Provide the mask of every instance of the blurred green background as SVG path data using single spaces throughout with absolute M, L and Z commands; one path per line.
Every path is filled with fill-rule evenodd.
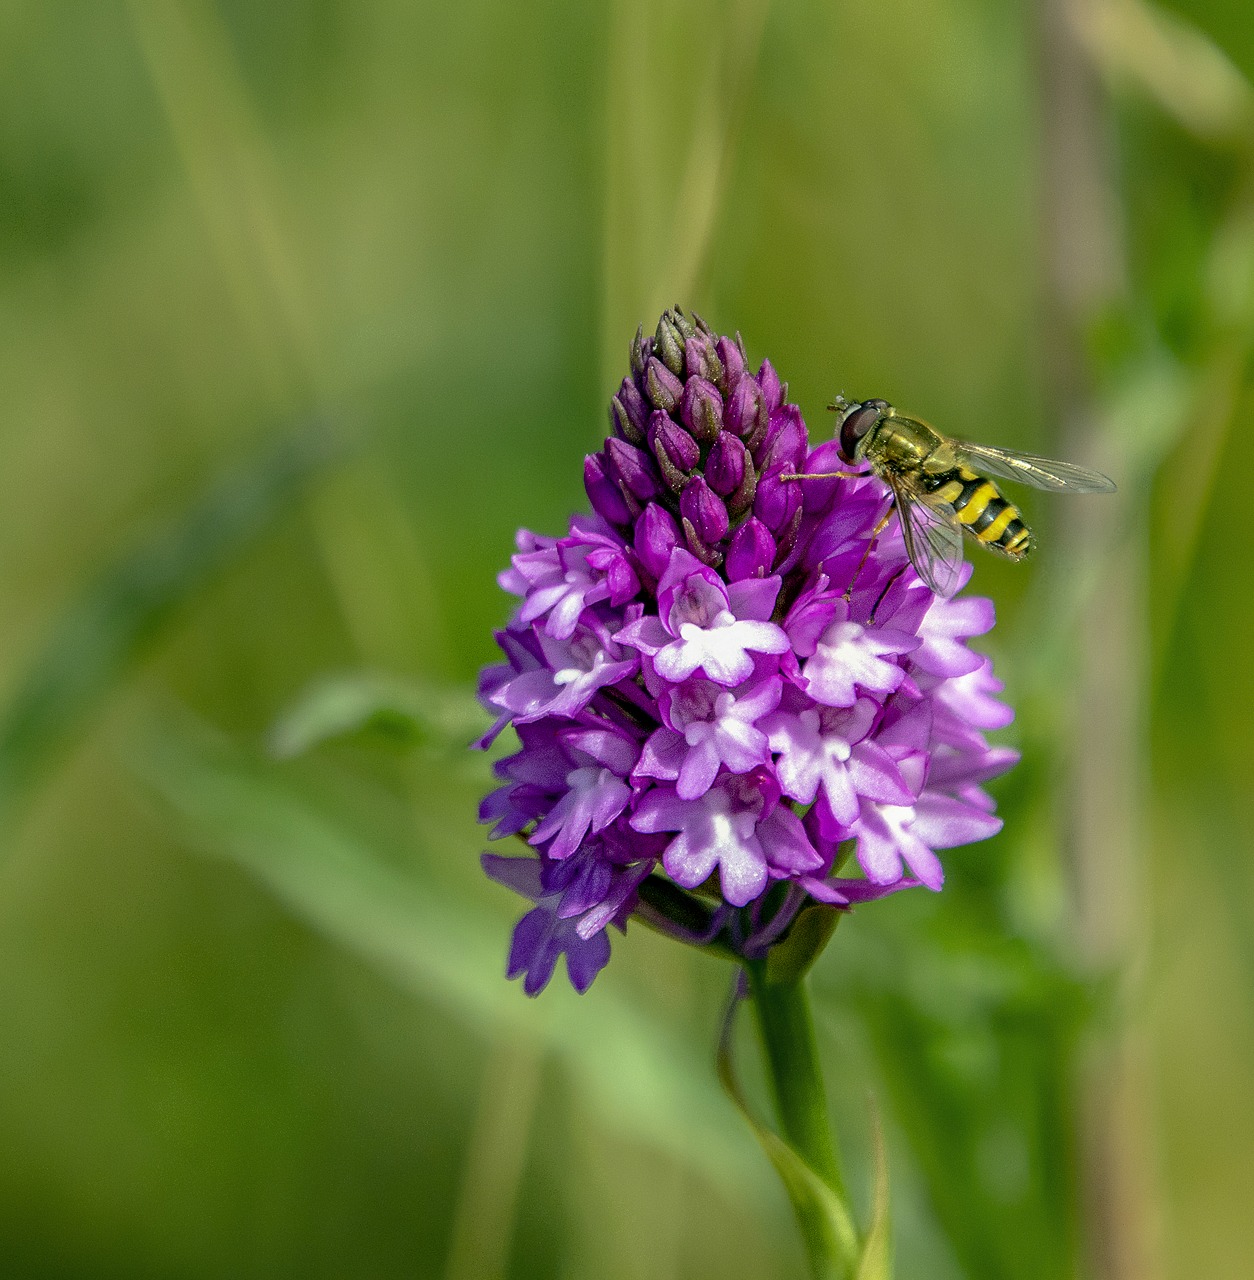
M 508 607 L 494 581 L 518 524 L 553 534 L 583 502 L 580 457 L 597 445 L 635 326 L 680 301 L 774 362 L 820 437 L 831 395 L 887 396 L 960 435 L 1097 462 L 1120 481 L 1117 501 L 1025 501 L 1044 546 L 1027 570 L 980 557 L 974 585 L 1000 608 L 990 647 L 1020 718 L 1004 736 L 1026 758 L 997 788 L 1005 833 L 948 857 L 949 886 L 863 909 L 839 929 L 813 980 L 832 1100 L 861 1210 L 868 1204 L 872 1097 L 887 1129 L 900 1277 L 1212 1278 L 1249 1276 L 1254 1192 L 1254 678 L 1250 677 L 1254 302 L 1254 12 L 1245 0 L 1107 0 L 656 3 L 160 0 L 64 5 L 0 2 L 0 1174 L 0 1275 L 19 1277 L 721 1277 L 794 1277 L 804 1266 L 786 1199 L 715 1080 L 711 1057 L 728 971 L 634 927 L 586 998 L 555 986 L 534 1004 L 501 977 L 516 900 L 480 876 L 474 811 L 488 768 L 461 748 L 479 723 L 466 695 Z M 751 1092 L 761 1099 L 748 1032 L 739 1050 Z

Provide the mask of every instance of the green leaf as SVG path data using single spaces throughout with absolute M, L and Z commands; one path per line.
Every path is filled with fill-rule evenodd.
M 846 939 L 838 971 L 840 997 L 863 1028 L 876 1065 L 877 1091 L 905 1140 L 936 1219 L 965 1275 L 1051 1278 L 1074 1270 L 1078 1240 L 1071 1168 L 1074 1103 L 1066 1070 L 1088 1015 L 1084 991 L 1042 947 L 1004 938 L 997 899 L 989 900 L 987 917 L 974 910 L 975 887 L 957 884 L 950 903 L 929 928 L 919 911 L 864 913 Z
M 893 1274 L 891 1244 L 890 1185 L 885 1144 L 879 1110 L 872 1099 L 872 1128 L 874 1159 L 874 1187 L 871 1222 L 862 1249 L 855 1280 L 890 1280 Z
M 408 746 L 418 745 L 463 750 L 484 727 L 484 715 L 470 689 L 445 687 L 366 672 L 328 677 L 315 681 L 277 721 L 270 736 L 270 749 L 280 760 L 297 756 L 326 741 L 361 731 L 375 731 Z
M 1138 0 L 1102 0 L 1075 8 L 1075 28 L 1099 66 L 1116 80 L 1128 80 L 1183 126 L 1202 138 L 1217 143 L 1243 144 L 1254 116 L 1254 91 L 1234 63 L 1202 30 L 1164 9 Z
M 770 950 L 767 965 L 767 979 L 773 983 L 800 981 L 813 965 L 829 941 L 841 918 L 841 912 L 822 903 L 812 902 L 801 910 L 785 938 Z
M 12 825 L 56 758 L 72 742 L 104 698 L 171 621 L 180 606 L 241 553 L 292 503 L 309 474 L 339 451 L 330 434 L 321 426 L 287 438 L 216 483 L 194 506 L 101 573 L 63 610 L 0 717 L 0 828 Z
M 418 866 L 395 869 L 401 858 L 383 853 L 279 772 L 279 766 L 250 758 L 204 733 L 165 725 L 139 755 L 139 773 L 174 812 L 188 838 L 205 852 L 229 859 L 260 881 L 293 913 L 329 939 L 370 962 L 405 989 L 495 1043 L 503 1034 L 531 1037 L 560 1059 L 605 1126 L 632 1140 L 645 1140 L 737 1196 L 754 1177 L 749 1150 L 711 1078 L 705 1057 L 644 1008 L 601 983 L 582 998 L 556 981 L 538 1001 L 529 1001 L 503 975 L 509 927 L 499 915 L 476 910 L 452 896 Z
M 851 1214 L 843 1200 L 797 1151 L 755 1116 L 741 1089 L 735 1072 L 732 1048 L 732 1033 L 736 1008 L 740 1002 L 738 995 L 733 994 L 724 1021 L 718 1052 L 718 1074 L 725 1091 L 749 1126 L 777 1172 L 793 1205 L 805 1242 L 813 1273 L 817 1280 L 846 1280 L 851 1277 L 858 1254 L 857 1234 Z

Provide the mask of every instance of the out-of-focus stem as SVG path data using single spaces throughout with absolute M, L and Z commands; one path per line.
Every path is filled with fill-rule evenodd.
M 1064 750 L 1069 772 L 1065 820 L 1071 857 L 1072 911 L 1078 948 L 1094 974 L 1119 973 L 1124 1016 L 1134 991 L 1138 947 L 1144 942 L 1143 845 L 1139 830 L 1145 761 L 1145 559 L 1143 525 L 1135 509 L 1145 496 L 1126 483 L 1115 501 L 1077 505 L 1059 545 L 1063 572 L 1055 582 L 1064 592 L 1090 569 L 1097 582 L 1092 607 L 1083 612 L 1072 714 Z M 1046 325 L 1047 391 L 1052 415 L 1062 423 L 1061 456 L 1093 460 L 1120 477 L 1124 443 L 1103 434 L 1085 336 L 1102 313 L 1121 302 L 1126 289 L 1122 227 L 1109 143 L 1111 124 L 1097 76 L 1077 37 L 1076 23 L 1089 6 L 1076 0 L 1038 0 L 1042 113 L 1042 213 L 1049 310 Z M 1144 1149 L 1150 1132 L 1136 1070 L 1135 1042 L 1123 1017 L 1094 1045 L 1080 1071 L 1085 1268 L 1102 1280 L 1149 1280 L 1156 1272 Z
M 542 1061 L 539 1052 L 531 1045 L 509 1037 L 495 1047 L 486 1065 L 474 1127 L 468 1146 L 466 1166 L 454 1215 L 444 1273 L 445 1280 L 495 1280 L 506 1275 L 518 1196 L 521 1187 L 527 1148 L 539 1092 Z

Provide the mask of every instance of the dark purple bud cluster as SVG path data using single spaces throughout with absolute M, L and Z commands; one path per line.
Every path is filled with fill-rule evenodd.
M 653 336 L 638 332 L 632 346 L 631 375 L 624 379 L 610 406 L 611 436 L 602 452 L 585 461 L 585 484 L 593 507 L 607 522 L 634 538 L 638 519 L 651 502 L 673 515 L 679 538 L 666 546 L 682 545 L 702 563 L 716 569 L 734 562 L 734 577 L 765 576 L 784 563 L 795 546 L 802 515 L 802 495 L 797 485 L 782 478 L 801 469 L 807 450 L 806 431 L 797 407 L 785 404 L 786 389 L 768 361 L 751 375 L 741 340 L 715 336 L 700 317 L 689 317 L 677 308 L 664 313 Z

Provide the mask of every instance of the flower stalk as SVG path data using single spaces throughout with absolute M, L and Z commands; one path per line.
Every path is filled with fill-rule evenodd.
M 763 1047 L 767 1069 L 767 1077 L 782 1136 L 842 1200 L 848 1200 L 843 1175 L 832 1133 L 805 976 L 773 981 L 767 975 L 767 964 L 759 962 L 748 967 L 750 994 Z
M 572 986 L 583 992 L 611 958 L 610 932 L 637 922 L 734 961 L 740 974 L 733 1006 L 747 994 L 755 1010 L 780 1132 L 758 1123 L 735 1082 L 727 1019 L 718 1064 L 724 1086 L 752 1127 L 793 1199 L 816 1276 L 884 1280 L 889 1275 L 886 1177 L 880 1167 L 872 1226 L 860 1245 L 831 1132 L 805 978 L 841 915 L 886 895 L 922 886 L 938 892 L 945 877 L 938 851 L 986 838 L 1001 828 L 983 784 L 1012 766 L 1018 755 L 984 737 L 1011 720 L 989 659 L 966 645 L 994 625 L 992 603 L 975 597 L 938 598 L 913 569 L 900 530 L 881 519 L 889 492 L 875 475 L 845 476 L 838 440 L 811 447 L 805 421 L 769 360 L 750 373 L 745 347 L 675 308 L 631 345 L 630 370 L 610 403 L 611 434 L 583 466 L 592 515 L 576 515 L 560 538 L 520 531 L 511 565 L 498 580 L 520 603 L 497 637 L 504 659 L 481 673 L 479 697 L 495 719 L 481 747 L 511 727 L 519 749 L 493 766 L 500 784 L 480 806 L 494 837 L 520 840 L 523 856 L 483 855 L 485 872 L 531 903 L 514 930 L 506 972 L 537 996 L 563 957 Z
M 849 1207 L 827 1113 L 826 1100 L 803 973 L 771 982 L 765 964 L 748 964 L 737 973 L 720 1040 L 718 1070 L 723 1087 L 754 1133 L 774 1167 L 793 1206 L 815 1280 L 892 1280 L 887 1251 L 887 1181 L 881 1157 L 877 1157 L 876 1208 L 866 1240 L 861 1243 Z M 732 1026 L 737 1005 L 747 994 L 752 997 L 765 1054 L 767 1074 L 783 1136 L 758 1120 L 739 1087 L 732 1061 Z

